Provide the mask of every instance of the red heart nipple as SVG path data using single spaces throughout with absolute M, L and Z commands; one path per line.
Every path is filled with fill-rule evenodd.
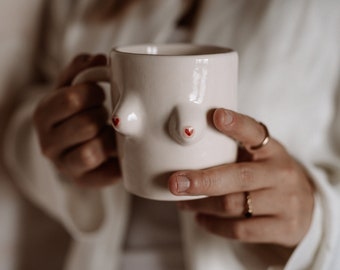
M 194 131 L 195 130 L 191 127 L 186 127 L 184 130 L 184 132 L 187 137 L 191 137 L 193 135 Z
M 112 118 L 112 123 L 116 128 L 119 124 L 120 120 L 118 117 L 114 116 Z

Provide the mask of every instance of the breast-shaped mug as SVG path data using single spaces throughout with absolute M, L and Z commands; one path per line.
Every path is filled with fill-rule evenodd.
M 77 76 L 74 83 L 89 81 L 106 81 L 110 83 L 113 103 L 112 125 L 117 132 L 116 136 L 118 151 L 124 186 L 129 192 L 142 197 L 158 200 L 184 200 L 200 198 L 203 196 L 175 196 L 168 190 L 168 179 L 171 174 L 179 170 L 202 169 L 236 161 L 237 147 L 236 142 L 216 130 L 212 122 L 211 112 L 217 108 L 224 108 L 236 110 L 237 102 L 237 84 L 238 56 L 236 52 L 228 48 L 189 44 L 143 44 L 118 47 L 111 50 L 109 57 L 109 64 L 105 67 L 96 67 L 85 70 Z

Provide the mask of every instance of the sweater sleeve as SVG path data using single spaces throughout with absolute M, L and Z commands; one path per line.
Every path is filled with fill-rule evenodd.
M 293 269 L 331 269 L 340 263 L 338 261 L 334 266 L 332 262 L 337 255 L 334 251 L 339 238 L 340 218 L 339 212 L 337 210 L 340 201 L 338 192 L 333 187 L 329 185 L 326 174 L 321 170 L 310 167 L 308 169 L 309 173 L 313 175 L 314 183 L 316 190 L 313 218 L 309 229 L 306 235 L 290 257 L 284 269 L 288 270 Z
M 340 99 L 340 84 L 338 84 L 334 92 L 334 100 L 336 105 L 332 111 L 332 120 L 329 125 L 328 141 L 323 146 L 318 153 L 318 156 L 312 157 L 313 162 L 303 163 L 313 180 L 316 192 L 316 198 L 312 223 L 308 232 L 303 240 L 295 250 L 284 269 L 337 269 L 340 264 L 340 258 L 338 254 L 340 234 L 340 213 L 339 209 L 340 201 L 340 170 L 339 166 L 340 162 L 340 109 L 339 105 Z M 304 158 L 307 160 L 311 158 Z
M 127 195 L 120 184 L 114 185 L 104 189 L 84 189 L 72 184 L 61 176 L 54 167 L 41 153 L 36 132 L 33 127 L 32 116 L 35 108 L 40 99 L 46 94 L 50 86 L 37 83 L 34 72 L 34 53 L 37 49 L 39 25 L 44 3 L 44 0 L 25 1 L 15 0 L 6 2 L 0 12 L 4 13 L 3 22 L 0 26 L 0 32 L 3 39 L 0 44 L 0 118 L 1 166 L 27 197 L 51 216 L 64 225 L 71 235 L 79 240 L 93 239 L 105 234 L 105 230 L 118 226 L 124 220 Z M 120 203 L 113 203 L 113 198 Z M 16 14 L 20 11 L 24 14 Z

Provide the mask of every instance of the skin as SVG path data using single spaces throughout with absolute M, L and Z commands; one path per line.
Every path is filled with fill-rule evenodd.
M 223 109 L 218 109 L 214 112 L 213 119 L 215 127 L 221 132 L 237 141 L 241 142 L 248 154 L 248 158 L 244 161 L 196 171 L 182 171 L 174 173 L 169 180 L 169 188 L 172 193 L 179 196 L 184 195 L 206 195 L 210 197 L 204 199 L 180 202 L 179 207 L 186 210 L 197 212 L 197 220 L 200 225 L 212 233 L 228 238 L 250 243 L 273 243 L 288 247 L 294 247 L 301 241 L 310 226 L 314 203 L 313 188 L 308 175 L 302 166 L 293 158 L 277 140 L 271 138 L 267 145 L 257 150 L 252 151 L 250 147 L 258 144 L 265 138 L 265 132 L 263 127 L 251 117 Z M 253 211 L 253 217 L 249 219 L 243 217 L 245 206 L 245 191 L 250 193 Z
M 258 145 L 264 138 L 265 132 L 262 126 L 251 117 L 221 108 L 214 111 L 213 120 L 215 127 L 222 133 L 238 142 L 242 142 L 243 148 L 238 162 L 201 170 L 175 172 L 169 179 L 169 190 L 177 196 L 188 195 L 208 195 L 204 199 L 180 202 L 179 207 L 184 210 L 195 212 L 199 224 L 211 233 L 224 237 L 250 243 L 272 243 L 288 247 L 294 247 L 303 239 L 310 225 L 313 211 L 314 199 L 313 187 L 306 171 L 285 149 L 283 145 L 273 138 L 263 147 L 257 150 L 250 150 L 251 146 Z M 34 116 L 34 121 L 43 154 L 55 164 L 58 169 L 76 183 L 83 186 L 96 187 L 111 185 L 118 181 L 120 173 L 116 150 L 112 138 L 115 134 L 108 121 L 108 114 L 103 103 L 105 98 L 103 90 L 95 83 L 71 85 L 72 80 L 81 71 L 87 68 L 107 64 L 103 55 L 80 55 L 73 60 L 60 76 L 55 90 L 50 92 L 37 106 Z M 244 217 L 245 203 L 245 192 L 250 192 L 254 217 L 248 219 Z
M 56 89 L 48 94 L 38 105 L 34 114 L 34 124 L 37 131 L 42 152 L 47 158 L 51 160 L 62 173 L 71 179 L 76 183 L 83 186 L 99 187 L 115 183 L 120 175 L 120 171 L 116 153 L 116 147 L 111 138 L 116 136 L 108 120 L 108 113 L 104 105 L 105 95 L 103 90 L 96 83 L 90 83 L 75 85 L 71 85 L 72 81 L 78 73 L 90 67 L 104 65 L 106 64 L 106 57 L 102 55 L 91 56 L 83 54 L 76 57 L 62 73 L 56 84 Z

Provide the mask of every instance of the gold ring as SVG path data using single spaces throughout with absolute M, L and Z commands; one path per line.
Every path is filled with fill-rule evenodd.
M 268 143 L 270 140 L 270 136 L 269 132 L 267 128 L 263 123 L 259 122 L 259 124 L 263 127 L 265 132 L 265 136 L 261 143 L 257 145 L 253 146 L 250 147 L 251 150 L 257 150 L 263 147 L 268 144 Z
M 250 195 L 250 193 L 248 192 L 243 193 L 245 194 L 245 207 L 244 216 L 247 218 L 251 218 L 253 215 L 252 201 Z

